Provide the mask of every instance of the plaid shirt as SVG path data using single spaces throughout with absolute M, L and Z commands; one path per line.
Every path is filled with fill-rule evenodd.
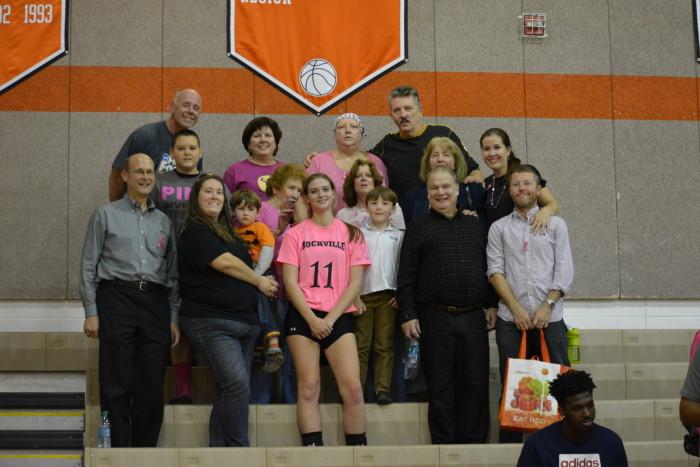
M 80 294 L 86 316 L 97 316 L 96 293 L 99 282 L 107 280 L 146 281 L 160 284 L 170 289 L 170 297 L 171 321 L 176 323 L 179 306 L 179 294 L 177 260 L 175 248 L 175 236 L 172 223 L 164 213 L 156 209 L 152 201 L 148 199 L 148 207 L 145 211 L 126 194 L 123 198 L 96 209 L 89 222 L 82 254 L 80 277 Z
M 399 308 L 403 316 L 402 322 L 417 318 L 421 307 L 439 305 L 463 307 L 470 306 L 482 306 L 488 292 L 486 275 L 485 240 L 482 226 L 477 217 L 467 216 L 459 212 L 451 219 L 431 210 L 428 214 L 410 224 L 406 231 L 401 251 L 397 284 Z

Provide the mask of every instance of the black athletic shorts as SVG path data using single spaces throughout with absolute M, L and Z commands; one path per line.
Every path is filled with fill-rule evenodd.
M 331 334 L 322 339 L 314 338 L 309 327 L 303 316 L 290 304 L 285 323 L 286 336 L 299 335 L 303 336 L 318 343 L 323 350 L 327 349 L 337 340 L 345 334 L 354 332 L 354 316 L 350 313 L 345 313 L 338 318 L 334 324 Z M 324 311 L 312 310 L 318 318 L 323 318 L 328 314 Z

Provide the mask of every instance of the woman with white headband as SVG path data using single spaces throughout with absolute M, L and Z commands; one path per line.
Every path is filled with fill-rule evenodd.
M 365 133 L 365 129 L 359 116 L 354 113 L 345 113 L 336 118 L 335 127 L 336 148 L 330 151 L 319 153 L 314 156 L 307 170 L 307 174 L 323 173 L 329 176 L 336 186 L 342 187 L 348 173 L 356 161 L 362 159 L 372 161 L 377 169 L 382 175 L 384 179 L 383 185 L 388 186 L 387 171 L 385 165 L 376 155 L 362 150 L 360 146 Z M 337 203 L 334 209 L 334 213 L 346 206 L 343 196 L 342 190 L 337 190 Z

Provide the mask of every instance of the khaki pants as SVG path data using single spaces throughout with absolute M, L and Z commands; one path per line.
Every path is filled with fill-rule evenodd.
M 389 305 L 389 300 L 395 296 L 395 292 L 390 290 L 371 293 L 361 296 L 368 310 L 362 315 L 357 317 L 355 323 L 355 330 L 357 341 L 362 385 L 365 386 L 367 375 L 370 350 L 374 339 L 374 348 L 376 356 L 374 378 L 374 386 L 375 392 L 390 392 L 394 354 L 393 349 L 396 310 Z

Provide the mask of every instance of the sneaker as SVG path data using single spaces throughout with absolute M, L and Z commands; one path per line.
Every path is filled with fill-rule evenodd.
M 270 348 L 265 351 L 265 361 L 262 370 L 265 373 L 273 373 L 279 370 L 279 369 L 283 364 L 285 360 L 280 348 Z
M 182 395 L 172 398 L 169 402 L 170 405 L 186 405 L 193 404 L 193 400 L 192 400 L 191 396 L 183 395 Z
M 392 403 L 393 402 L 391 397 L 389 393 L 384 391 L 378 391 L 376 395 L 376 403 L 379 405 L 387 405 Z

